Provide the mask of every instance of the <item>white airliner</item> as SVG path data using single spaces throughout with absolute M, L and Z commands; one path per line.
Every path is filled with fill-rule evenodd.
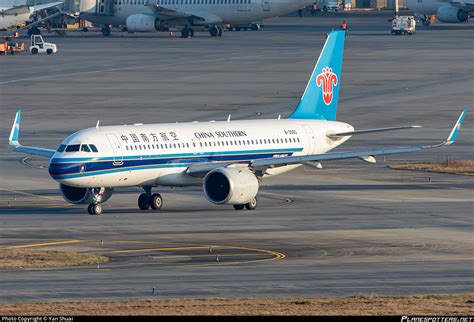
M 20 111 L 18 111 L 9 137 L 9 145 L 16 151 L 50 158 L 49 171 L 51 177 L 60 183 L 60 189 L 65 200 L 74 204 L 89 204 L 88 213 L 99 215 L 102 211 L 101 204 L 109 199 L 116 187 L 140 186 L 146 191 L 139 196 L 138 203 L 140 209 L 161 209 L 162 199 L 158 193 L 152 193 L 152 188 L 159 186 L 201 186 L 208 201 L 217 204 L 233 205 L 235 209 L 254 209 L 257 205 L 257 196 L 260 179 L 286 172 L 304 164 L 320 167 L 321 161 L 358 158 L 374 164 L 375 156 L 420 151 L 454 143 L 467 110 L 463 111 L 446 141 L 438 144 L 354 151 L 328 152 L 355 135 L 416 127 L 408 126 L 362 130 L 355 131 L 351 125 L 336 120 L 345 33 L 344 31 L 332 31 L 329 35 L 302 97 L 293 113 L 286 119 L 249 120 L 210 122 L 173 123 L 144 125 L 102 126 L 81 130 L 64 139 L 56 151 L 47 149 L 23 146 L 19 143 Z
M 7 29 L 15 27 L 19 24 L 29 21 L 31 17 L 35 12 L 58 6 L 63 4 L 63 2 L 56 2 L 35 6 L 24 5 L 9 7 L 0 7 L 0 30 Z
M 104 36 L 110 35 L 109 25 L 118 26 L 125 26 L 129 32 L 143 32 L 158 31 L 168 27 L 185 26 L 181 31 L 182 38 L 192 37 L 194 33 L 194 27 L 209 27 L 209 31 L 212 37 L 222 36 L 223 31 L 222 24 L 245 24 L 286 14 L 297 10 L 311 4 L 313 0 L 81 0 L 80 7 L 80 17 L 95 23 L 104 25 L 103 32 Z
M 426 25 L 431 24 L 427 16 L 435 15 L 439 21 L 449 23 L 459 23 L 466 22 L 474 9 L 474 0 L 406 0 L 406 5 L 416 16 L 421 18 L 422 22 Z

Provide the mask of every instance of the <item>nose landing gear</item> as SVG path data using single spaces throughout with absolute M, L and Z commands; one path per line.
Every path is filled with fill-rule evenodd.
M 102 208 L 100 204 L 90 204 L 88 207 L 88 213 L 91 215 L 101 215 L 102 213 Z

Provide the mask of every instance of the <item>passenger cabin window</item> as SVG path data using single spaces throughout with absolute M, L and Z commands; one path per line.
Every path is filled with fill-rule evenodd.
M 65 151 L 68 152 L 78 152 L 80 148 L 80 145 L 78 144 L 76 145 L 69 145 L 67 146 Z

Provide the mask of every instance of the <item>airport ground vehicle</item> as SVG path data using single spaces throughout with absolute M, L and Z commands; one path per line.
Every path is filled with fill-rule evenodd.
M 245 31 L 249 30 L 256 31 L 260 30 L 262 26 L 261 25 L 260 23 L 251 23 L 247 24 L 243 24 L 231 25 L 227 25 L 225 26 L 227 30 L 232 31 Z
M 32 35 L 31 37 L 31 41 L 29 49 L 30 53 L 33 54 L 45 53 L 49 55 L 57 52 L 57 48 L 55 44 L 51 43 L 44 42 L 43 37 L 40 35 Z
M 397 16 L 393 18 L 392 23 L 392 27 L 391 32 L 398 35 L 401 34 L 409 34 L 411 35 L 415 34 L 416 26 L 416 22 L 414 17 L 412 16 Z
M 5 42 L 0 43 L 0 53 L 1 55 L 14 54 L 20 53 L 24 51 L 25 51 L 25 46 L 24 42 L 16 42 L 11 38 L 13 37 L 6 37 L 4 41 Z
M 321 7 L 324 12 L 331 11 L 336 11 L 336 12 L 340 10 L 340 5 L 338 1 L 334 1 L 328 0 L 330 1 L 324 1 L 319 5 L 318 6 L 320 9 Z

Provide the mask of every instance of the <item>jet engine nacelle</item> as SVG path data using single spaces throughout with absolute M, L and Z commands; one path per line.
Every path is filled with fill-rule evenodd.
M 468 20 L 468 13 L 462 9 L 456 8 L 450 5 L 440 7 L 437 11 L 436 16 L 439 21 L 449 23 L 457 23 L 464 22 Z
M 129 16 L 126 20 L 126 27 L 129 32 L 151 32 L 160 30 L 160 23 L 159 19 L 155 17 L 150 15 L 140 14 L 135 14 Z
M 218 168 L 208 173 L 204 179 L 203 184 L 203 188 L 206 199 L 215 204 L 245 204 L 251 201 L 258 194 L 259 184 L 257 178 L 252 172 L 247 169 L 231 168 Z
M 69 186 L 60 183 L 60 190 L 64 199 L 68 202 L 72 204 L 90 204 L 98 202 L 102 203 L 108 200 L 111 196 L 113 192 L 113 188 L 105 188 L 103 194 L 100 194 L 100 188 L 81 188 Z

